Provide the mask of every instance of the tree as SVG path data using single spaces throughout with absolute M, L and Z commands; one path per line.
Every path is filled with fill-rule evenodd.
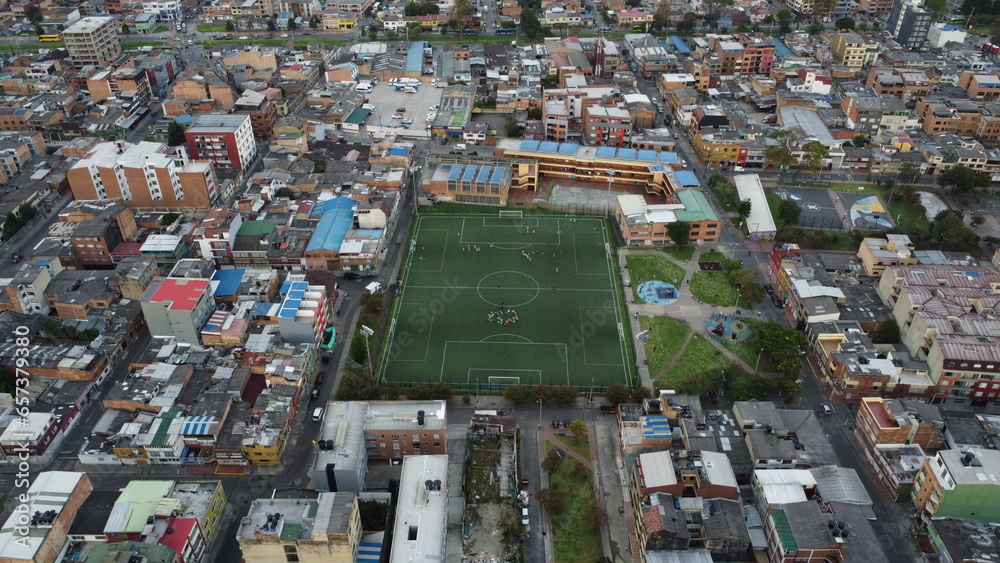
M 835 25 L 838 30 L 853 30 L 856 28 L 856 24 L 855 20 L 849 17 L 843 17 L 836 20 Z
M 435 15 L 440 13 L 440 9 L 439 5 L 434 2 L 426 1 L 421 3 L 421 15 Z
M 900 334 L 899 326 L 894 318 L 889 318 L 883 323 L 882 330 L 876 333 L 872 338 L 873 343 L 878 343 L 893 344 L 899 342 Z
M 266 23 L 266 28 L 267 30 L 272 32 L 276 30 L 277 28 L 277 23 L 275 19 L 273 18 L 269 18 Z M 249 21 L 248 24 L 249 26 Z
M 927 11 L 931 11 L 935 20 L 940 19 L 947 9 L 947 0 L 925 0 L 923 6 Z
M 320 19 L 316 16 L 315 16 L 310 19 L 310 20 L 309 24 L 311 29 L 315 30 L 319 27 L 320 23 Z
M 907 185 L 915 183 L 920 179 L 923 174 L 922 173 L 919 166 L 908 162 L 901 165 L 896 176 L 897 181 L 902 185 Z
M 571 386 L 566 385 L 553 387 L 549 391 L 549 400 L 561 406 L 569 406 L 573 405 L 579 395 L 576 389 Z
M 741 221 L 750 215 L 752 208 L 752 203 L 750 199 L 744 199 L 738 203 L 736 211 L 738 216 Z
M 160 219 L 159 224 L 163 226 L 168 226 L 172 224 L 179 218 L 180 218 L 180 214 L 171 212 L 172 213 L 166 213 L 162 215 Z
M 740 289 L 740 294 L 742 298 L 752 303 L 760 303 L 764 298 L 765 293 L 762 287 L 756 283 L 761 276 L 760 270 L 754 269 L 738 269 L 728 273 L 727 277 L 731 285 Z
M 803 132 L 797 128 L 785 129 L 774 132 L 770 136 L 777 144 L 767 146 L 764 152 L 765 158 L 765 162 L 783 169 L 786 169 L 796 164 L 798 160 L 794 155 L 794 150 L 800 143 L 804 136 Z
M 564 460 L 564 459 L 557 454 L 555 450 L 550 450 L 542 462 L 542 466 L 545 471 L 550 474 L 556 472 L 559 468 Z
M 941 186 L 946 187 L 950 186 L 957 193 L 965 193 L 970 192 L 977 187 L 988 187 L 990 182 L 989 176 L 984 173 L 980 172 L 968 167 L 959 165 L 951 168 L 941 173 L 938 177 L 938 182 Z
M 975 246 L 979 236 L 966 227 L 959 213 L 952 210 L 945 210 L 936 217 L 931 229 L 932 238 L 941 245 L 942 249 L 955 250 L 967 249 Z
M 522 10 L 520 23 L 522 33 L 529 38 L 537 38 L 541 31 L 541 26 L 537 16 L 537 11 L 533 8 L 524 8 Z
M 688 244 L 691 230 L 691 225 L 687 222 L 678 220 L 668 224 L 667 229 L 668 236 L 675 245 L 680 246 L 684 246 Z
M 777 216 L 782 223 L 782 232 L 787 226 L 797 224 L 801 215 L 801 208 L 796 201 L 789 199 L 782 199 L 779 204 Z
M 811 24 L 807 29 L 807 33 L 810 35 L 818 35 L 822 33 L 825 29 L 822 24 L 817 23 L 815 24 Z
M 538 120 L 543 118 L 543 113 L 541 109 L 533 107 L 528 109 L 527 113 L 528 119 Z
M 459 21 L 463 21 L 475 12 L 474 8 L 469 0 L 455 0 L 453 5 L 452 12 L 457 18 Z M 432 3 L 436 7 L 437 7 L 437 3 Z
M 609 402 L 616 405 L 628 402 L 631 395 L 628 389 L 624 385 L 618 384 L 610 384 L 605 391 L 605 399 Z
M 177 121 L 173 121 L 168 125 L 167 138 L 167 142 L 168 146 L 178 146 L 186 143 L 185 130 L 184 126 Z
M 512 116 L 508 116 L 505 121 L 504 132 L 507 137 L 520 137 L 522 133 L 521 128 L 517 121 L 517 119 Z
M 448 401 L 452 398 L 454 394 L 452 386 L 446 382 L 440 381 L 431 388 L 432 398 L 436 400 Z
M 669 27 L 670 23 L 670 6 L 665 2 L 661 0 L 656 4 L 656 8 L 654 12 L 651 27 L 652 25 L 653 30 L 660 31 Z
M 429 400 L 433 398 L 432 390 L 426 385 L 422 384 L 417 384 L 412 386 L 411 386 L 407 393 L 407 397 L 411 400 Z
M 819 141 L 812 141 L 803 145 L 803 161 L 810 170 L 814 171 L 818 171 L 822 168 L 824 159 L 829 158 L 829 149 Z
M 294 31 L 297 27 L 294 18 L 289 18 L 287 22 L 286 30 L 290 31 Z
M 39 23 L 44 20 L 44 15 L 42 10 L 39 4 L 32 4 L 24 8 L 24 15 L 30 22 L 35 24 Z
M 247 19 L 245 24 L 246 30 L 250 31 L 251 30 L 255 29 L 254 24 L 252 19 Z
M 586 423 L 583 420 L 577 419 L 571 422 L 569 426 L 570 433 L 577 438 L 582 438 L 587 436 L 588 430 Z
M 784 35 L 792 31 L 791 25 L 793 18 L 792 13 L 787 9 L 778 10 L 777 17 L 780 27 L 779 34 Z
M 45 30 L 44 29 L 41 25 L 36 23 L 34 26 L 34 30 L 35 34 L 40 36 L 41 35 L 45 34 Z
M 122 24 L 121 31 L 122 34 L 128 34 L 129 32 L 129 28 L 127 24 L 128 23 L 123 22 Z
M 971 227 L 978 227 L 982 225 L 986 220 L 983 215 L 976 214 L 971 217 L 970 221 Z
M 719 16 L 719 10 L 721 8 L 733 5 L 733 0 L 703 0 L 702 5 L 705 11 L 704 19 L 707 25 L 712 28 L 716 27 Z
M 686 12 L 682 19 L 676 23 L 676 28 L 679 33 L 684 34 L 689 34 L 695 31 L 700 20 L 701 19 L 699 15 L 693 12 Z
M 519 406 L 525 405 L 531 402 L 531 389 L 525 386 L 515 385 L 517 386 L 509 386 L 504 389 L 504 398 L 512 403 Z
M 236 27 L 235 23 L 231 20 L 227 20 L 225 26 L 225 31 L 228 32 L 234 32 L 236 31 Z
M 862 132 L 855 135 L 855 136 L 852 142 L 853 146 L 857 148 L 862 148 L 866 146 L 870 141 L 870 136 Z

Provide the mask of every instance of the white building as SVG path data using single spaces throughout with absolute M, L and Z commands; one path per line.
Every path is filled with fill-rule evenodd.
M 179 0 L 144 0 L 142 4 L 143 12 L 149 14 L 155 14 L 160 22 L 166 21 L 170 22 L 175 21 L 180 21 L 183 9 L 182 4 Z
M 389 563 L 410 563 L 416 561 L 446 561 L 446 541 L 448 486 L 448 455 L 424 455 L 404 457 L 397 503 Z
M 968 33 L 960 26 L 943 23 L 938 23 L 932 25 L 928 31 L 927 39 L 931 48 L 940 48 L 950 42 L 959 43 L 964 43 Z
M 56 556 L 64 549 L 67 542 L 67 533 L 84 501 L 94 488 L 85 472 L 50 471 L 31 476 L 32 482 L 26 492 L 27 500 L 23 505 L 25 512 L 11 514 L 0 530 L 0 560 L 7 562 L 36 562 L 61 560 Z M 19 520 L 23 517 L 30 518 L 27 526 Z M 17 506 L 17 500 L 10 499 L 10 504 Z
M 62 32 L 63 39 L 75 66 L 80 67 L 91 65 L 101 67 L 105 66 L 110 63 L 112 59 L 121 53 L 118 34 L 120 24 L 114 17 L 86 17 L 73 24 Z
M 739 201 L 747 199 L 751 200 L 751 213 L 744 221 L 743 225 L 751 240 L 773 240 L 776 235 L 776 229 L 759 176 L 755 174 L 734 175 Z

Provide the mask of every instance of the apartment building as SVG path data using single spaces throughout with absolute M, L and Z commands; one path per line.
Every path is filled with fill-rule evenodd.
M 90 220 L 79 223 L 76 229 L 70 238 L 79 266 L 86 269 L 105 269 L 114 267 L 112 252 L 124 239 L 116 223 L 108 221 Z
M 274 104 L 264 95 L 256 91 L 246 90 L 243 94 L 234 104 L 233 114 L 249 115 L 254 138 L 258 142 L 268 142 L 273 138 L 276 115 Z
M 178 342 L 196 344 L 200 343 L 199 332 L 205 325 L 214 308 L 210 280 L 191 278 L 155 278 L 139 300 L 151 334 L 155 337 L 168 338 L 176 338 Z
M 169 96 L 176 100 L 189 102 L 193 105 L 200 105 L 207 101 L 211 104 L 207 109 L 228 112 L 234 109 L 237 96 L 231 85 L 212 71 L 206 70 L 201 70 L 197 72 L 189 71 L 181 73 L 170 88 Z
M 121 53 L 121 49 L 118 36 L 120 25 L 117 19 L 112 17 L 85 17 L 63 30 L 62 36 L 69 54 L 77 68 L 88 66 L 105 67 Z
M 233 251 L 232 246 L 243 223 L 241 213 L 225 208 L 213 208 L 195 226 L 188 235 L 189 245 L 193 248 L 197 249 L 200 256 L 214 261 L 219 268 L 233 265 Z
M 917 264 L 917 260 L 913 253 L 915 248 L 907 235 L 889 234 L 884 238 L 866 237 L 860 245 L 857 255 L 862 262 L 867 275 L 871 277 L 881 277 L 883 271 L 888 266 Z
M 856 72 L 874 63 L 878 56 L 878 48 L 877 43 L 868 41 L 855 32 L 841 32 L 833 36 L 830 41 L 830 48 L 835 59 L 841 64 Z
M 901 341 L 915 358 L 928 362 L 932 382 L 936 385 L 932 397 L 934 403 L 945 401 L 963 403 L 983 404 L 996 401 L 1000 396 L 1000 324 L 994 313 L 1000 301 L 1000 274 L 982 267 L 937 265 L 886 266 L 878 287 L 879 296 L 890 310 L 900 329 Z
M 18 511 L 11 514 L 0 530 L 0 560 L 13 563 L 54 563 L 61 560 L 60 556 L 67 544 L 69 530 L 81 507 L 94 488 L 86 473 L 56 471 L 39 473 L 31 477 L 31 484 L 23 494 L 25 499 L 19 502 Z
M 926 404 L 876 397 L 864 397 L 859 404 L 855 420 L 857 424 L 857 435 L 861 440 L 863 446 L 870 447 L 892 444 L 918 445 L 925 451 L 934 452 L 946 447 L 944 435 L 944 424 L 940 417 L 936 420 L 926 416 L 925 411 L 937 408 Z M 913 408 L 907 409 L 910 404 Z
M 96 144 L 67 173 L 67 180 L 75 198 L 79 200 L 98 200 L 119 199 L 131 207 L 181 210 L 190 209 L 208 209 L 220 201 L 220 190 L 212 162 L 191 162 L 164 144 L 144 141 L 135 144 L 119 141 Z
M 61 109 L 57 109 L 46 111 L 31 106 L 27 107 L 0 107 L 0 131 L 39 131 L 44 134 L 47 127 L 56 125 L 65 119 L 65 112 Z
M 624 147 L 632 134 L 632 121 L 630 112 L 622 103 L 613 106 L 599 105 L 584 105 L 582 120 L 584 138 L 589 144 L 603 146 Z
M 891 95 L 901 99 L 907 107 L 912 107 L 921 99 L 931 91 L 930 81 L 925 72 L 917 71 L 903 71 L 893 68 L 874 68 L 869 71 L 865 84 L 867 88 L 871 88 L 878 96 Z
M 148 74 L 143 69 L 131 68 L 126 67 L 113 70 L 103 70 L 86 79 L 87 87 L 94 102 L 101 103 L 110 98 L 132 99 L 137 107 L 147 105 L 151 98 L 152 92 Z
M 945 132 L 966 136 L 973 136 L 981 126 L 983 117 L 983 109 L 972 100 L 957 100 L 942 98 L 926 98 L 916 103 L 914 111 L 921 122 L 921 130 L 930 135 Z
M 187 147 L 193 160 L 209 160 L 217 167 L 224 169 L 241 170 L 249 166 L 257 156 L 257 149 L 250 115 L 233 114 L 229 115 L 212 114 L 198 116 L 185 132 Z
M 892 0 L 859 0 L 859 11 L 863 11 L 872 16 L 878 17 L 885 16 L 890 10 L 893 4 Z
M 893 4 L 888 17 L 886 30 L 895 38 L 896 42 L 908 49 L 922 49 L 927 39 L 929 30 L 934 18 L 934 14 L 921 6 L 921 0 L 894 0 Z
M 446 539 L 448 526 L 449 464 L 447 455 L 406 456 L 403 461 L 396 507 L 390 551 L 388 563 L 411 563 L 422 559 L 430 561 L 448 561 Z
M 865 133 L 871 136 L 886 133 L 900 133 L 907 129 L 910 119 L 910 110 L 906 108 L 904 101 L 896 98 L 844 96 L 841 106 L 847 117 L 847 128 Z
M 277 561 L 297 561 L 305 563 L 352 562 L 366 560 L 358 558 L 364 555 L 371 555 L 371 544 L 362 542 L 362 527 L 357 494 L 346 492 L 326 492 L 311 500 L 291 499 L 256 499 L 251 502 L 247 514 L 242 520 L 236 534 L 243 560 L 247 563 L 271 563 Z
M 971 72 L 967 71 L 962 73 L 959 79 L 958 86 L 965 89 L 972 100 L 979 101 L 986 101 L 997 100 L 1000 96 L 1000 74 L 995 73 L 991 74 L 987 74 L 979 72 Z
M 911 499 L 916 507 L 920 518 L 926 522 L 933 518 L 949 517 L 978 522 L 1000 522 L 1000 451 L 978 447 L 966 446 L 959 449 L 940 450 L 935 456 L 926 459 L 914 482 Z

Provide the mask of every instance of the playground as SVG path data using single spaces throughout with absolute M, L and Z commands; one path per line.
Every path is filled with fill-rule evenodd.
M 747 322 L 735 316 L 719 313 L 713 313 L 705 322 L 705 327 L 708 334 L 717 340 L 724 343 L 729 342 L 735 342 L 739 343 L 746 342 L 752 336 L 752 330 Z
M 631 384 L 632 368 L 628 322 L 624 322 L 622 291 L 604 217 L 520 216 L 520 212 L 502 211 L 497 215 L 421 215 L 416 222 L 414 238 L 407 249 L 406 270 L 398 285 L 400 292 L 391 316 L 388 335 L 377 362 L 379 381 L 395 381 L 405 386 L 447 382 L 461 389 L 500 390 L 509 385 L 539 385 L 605 386 L 612 383 Z

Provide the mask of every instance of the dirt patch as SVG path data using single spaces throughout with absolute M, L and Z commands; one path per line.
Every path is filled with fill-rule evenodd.
M 509 490 L 513 463 L 510 444 L 494 438 L 469 439 L 465 471 L 466 508 L 464 517 L 467 533 L 463 546 L 464 557 L 474 563 L 502 563 L 518 561 L 519 542 L 523 529 L 507 496 Z
M 464 555 L 473 563 L 499 563 L 505 561 L 503 557 L 505 551 L 500 531 L 496 526 L 491 524 L 497 522 L 506 506 L 498 503 L 487 503 L 466 507 L 466 520 L 471 526 L 469 538 L 464 541 Z

